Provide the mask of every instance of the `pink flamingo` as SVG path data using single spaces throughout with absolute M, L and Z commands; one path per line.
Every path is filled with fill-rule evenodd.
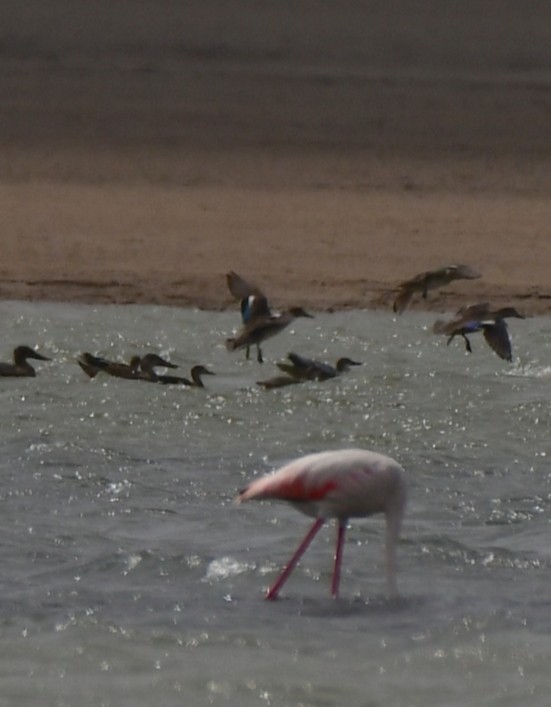
M 386 518 L 386 578 L 390 596 L 397 596 L 395 561 L 395 550 L 399 535 L 406 502 L 406 491 L 403 468 L 392 458 L 371 451 L 358 449 L 347 449 L 312 454 L 296 459 L 273 473 L 253 481 L 238 494 L 237 503 L 253 499 L 275 499 L 288 501 L 300 511 L 317 519 L 267 594 L 266 599 L 276 599 L 280 590 L 317 533 L 328 518 L 337 518 L 338 526 L 331 591 L 332 598 L 338 597 L 345 532 L 350 517 L 363 517 L 378 513 L 384 513 Z

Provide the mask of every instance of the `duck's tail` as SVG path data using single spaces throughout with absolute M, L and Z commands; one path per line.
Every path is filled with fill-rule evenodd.
M 441 334 L 446 333 L 447 323 L 446 321 L 442 320 L 436 320 L 433 326 L 433 333 L 437 334 Z

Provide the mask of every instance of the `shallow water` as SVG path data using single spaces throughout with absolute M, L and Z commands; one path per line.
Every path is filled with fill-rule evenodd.
M 469 356 L 460 341 L 450 344 L 430 333 L 434 315 L 407 313 L 398 319 L 385 312 L 344 312 L 302 321 L 264 345 L 265 365 L 225 351 L 224 340 L 238 324 L 238 313 L 212 313 L 156 307 L 99 307 L 1 302 L 5 360 L 15 345 L 26 342 L 54 360 L 36 363 L 35 379 L 0 379 L 1 671 L 0 705 L 207 705 L 512 705 L 547 705 L 551 654 L 550 443 L 551 322 L 543 317 L 510 322 L 516 363 L 504 364 L 477 335 Z M 306 452 L 352 446 L 374 449 L 396 458 L 407 470 L 410 498 L 399 553 L 400 600 L 385 600 L 382 545 L 384 524 L 379 518 L 351 522 L 344 562 L 340 601 L 328 597 L 334 531 L 323 530 L 275 602 L 263 602 L 263 593 L 308 527 L 310 520 L 283 504 L 233 505 L 232 498 L 245 481 Z M 185 389 L 101 377 L 89 381 L 73 360 L 83 350 L 119 359 L 152 350 L 179 364 L 185 376 L 191 365 L 202 362 L 218 374 L 206 380 L 207 390 Z M 364 364 L 336 380 L 264 392 L 254 381 L 275 374 L 275 362 L 292 350 L 331 362 L 344 353 Z

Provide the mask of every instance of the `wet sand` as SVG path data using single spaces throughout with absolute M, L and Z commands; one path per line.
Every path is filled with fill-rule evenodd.
M 551 10 L 542 3 L 536 14 L 519 17 L 521 3 L 496 6 L 497 15 L 472 16 L 478 6 L 467 4 L 462 15 L 442 18 L 429 2 L 423 17 L 403 18 L 397 2 L 376 14 L 370 4 L 350 2 L 318 13 L 313 3 L 237 3 L 231 13 L 224 3 L 134 3 L 144 11 L 128 18 L 127 3 L 97 4 L 78 14 L 63 0 L 47 6 L 29 0 L 2 7 L 0 19 L 6 38 L 0 56 L 0 210 L 3 215 L 0 298 L 113 303 L 147 302 L 215 309 L 234 306 L 225 284 L 224 272 L 233 269 L 262 286 L 276 307 L 297 303 L 315 309 L 390 307 L 397 283 L 420 272 L 451 263 L 468 263 L 484 275 L 479 280 L 458 282 L 411 306 L 447 311 L 477 300 L 514 304 L 527 313 L 551 312 Z M 494 42 L 483 33 L 491 24 Z

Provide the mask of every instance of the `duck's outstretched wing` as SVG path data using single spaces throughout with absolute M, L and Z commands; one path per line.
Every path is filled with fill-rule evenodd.
M 420 284 L 414 280 L 410 281 L 401 284 L 393 304 L 393 311 L 398 314 L 401 314 L 407 307 L 414 293 L 420 289 Z
M 233 271 L 229 271 L 226 275 L 227 284 L 231 294 L 236 299 L 240 301 L 240 305 L 242 320 L 245 324 L 257 318 L 265 316 L 270 316 L 271 313 L 267 298 L 261 290 L 255 285 L 249 282 Z
M 481 323 L 485 340 L 488 344 L 500 358 L 510 362 L 512 361 L 512 351 L 510 339 L 507 326 L 504 320 L 498 319 L 497 321 L 488 323 L 484 322 Z
M 226 275 L 226 279 L 229 291 L 235 299 L 242 300 L 252 295 L 263 297 L 265 297 L 264 293 L 255 285 L 249 282 L 233 271 L 229 271 Z

